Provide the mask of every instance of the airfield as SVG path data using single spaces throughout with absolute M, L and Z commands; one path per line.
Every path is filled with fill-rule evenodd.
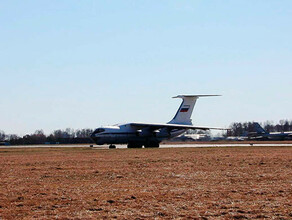
M 272 219 L 292 219 L 292 145 L 288 143 L 268 143 L 264 146 L 250 143 L 216 144 L 209 145 L 205 143 L 200 145 L 163 144 L 160 149 L 127 149 L 123 146 L 117 146 L 119 149 L 107 149 L 95 145 L 91 149 L 89 145 L 41 146 L 27 147 L 23 146 L 0 148 L 0 219 L 50 219 L 54 218 L 63 219 L 94 219 L 98 218 L 139 219 L 170 219 L 174 218 L 183 219 Z

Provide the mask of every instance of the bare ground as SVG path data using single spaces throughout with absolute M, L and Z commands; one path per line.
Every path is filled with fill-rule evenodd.
M 69 219 L 86 219 L 107 218 L 130 219 L 171 219 L 175 218 L 186 219 L 271 219 L 292 219 L 292 147 L 246 147 L 234 148 L 178 148 L 156 149 L 131 149 L 99 150 L 87 148 L 39 148 L 17 149 L 0 149 L 0 219 Z

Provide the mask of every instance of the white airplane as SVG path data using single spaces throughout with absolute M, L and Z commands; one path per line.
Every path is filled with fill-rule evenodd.
M 172 138 L 179 135 L 190 129 L 210 130 L 209 129 L 227 130 L 222 128 L 213 128 L 192 126 L 192 122 L 191 117 L 195 103 L 199 97 L 217 96 L 219 95 L 179 95 L 172 98 L 182 98 L 183 100 L 177 112 L 174 117 L 170 122 L 166 123 L 130 123 L 118 125 L 110 126 L 106 126 L 98 128 L 91 134 L 91 137 L 97 145 L 110 144 L 109 148 L 116 148 L 115 144 L 127 144 L 127 148 L 142 148 L 143 145 L 146 148 L 155 148 L 159 147 L 159 143 L 164 140 Z

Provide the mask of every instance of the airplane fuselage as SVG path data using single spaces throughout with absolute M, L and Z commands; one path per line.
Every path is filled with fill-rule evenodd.
M 185 132 L 187 129 L 178 129 L 170 131 L 166 128 L 163 128 L 159 130 L 150 130 L 149 128 L 145 128 L 138 130 L 132 127 L 130 123 L 128 124 L 124 124 L 112 126 L 105 126 L 97 129 L 92 133 L 91 137 L 95 142 L 95 143 L 99 145 L 108 144 L 116 144 L 139 143 L 143 145 L 149 143 L 160 143 L 161 141 L 175 137 Z
M 292 133 L 286 133 L 277 132 L 273 133 L 268 133 L 258 134 L 254 136 L 251 136 L 250 139 L 261 140 L 272 140 L 276 141 L 287 140 L 291 140 L 292 136 Z

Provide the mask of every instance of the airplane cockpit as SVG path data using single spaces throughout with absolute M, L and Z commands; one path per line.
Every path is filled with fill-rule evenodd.
M 97 128 L 92 134 L 92 136 L 96 134 L 101 133 L 105 131 L 105 129 L 101 128 Z

